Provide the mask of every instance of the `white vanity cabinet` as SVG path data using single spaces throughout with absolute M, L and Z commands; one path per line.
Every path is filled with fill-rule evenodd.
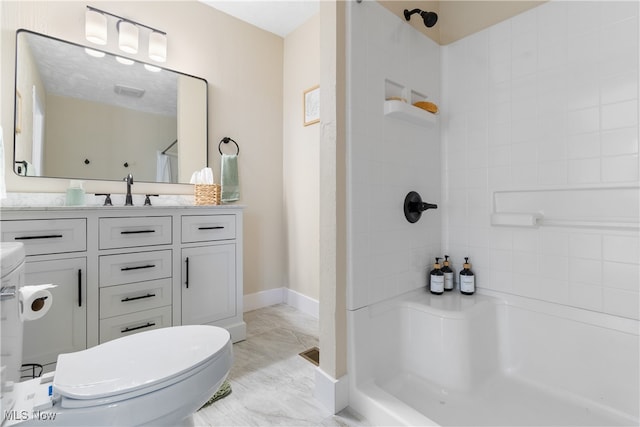
M 33 363 L 43 365 L 46 371 L 51 370 L 57 359 L 58 354 L 81 350 L 87 347 L 86 331 L 87 327 L 86 282 L 86 257 L 55 259 L 39 261 L 30 261 L 25 264 L 25 285 L 52 284 L 58 285 L 50 291 L 55 302 L 45 316 L 39 319 L 24 322 L 23 355 L 23 363 Z
M 54 302 L 52 308 L 42 319 L 25 323 L 24 354 L 23 362 L 54 366 L 58 354 L 84 349 L 119 337 L 157 328 L 187 324 L 211 324 L 229 329 L 234 342 L 245 339 L 246 333 L 242 307 L 242 208 L 227 206 L 198 206 L 150 207 L 136 206 L 132 207 L 96 207 L 2 208 L 0 226 L 2 241 L 21 241 L 26 244 L 26 284 L 54 283 L 59 286 L 52 291 Z
M 237 263 L 241 261 L 237 255 L 236 215 L 226 215 L 207 216 L 202 215 L 182 215 L 181 220 L 182 295 L 181 308 L 181 324 L 210 324 L 232 322 L 238 315 L 239 301 L 242 297 L 231 284 L 236 282 Z
M 65 218 L 32 220 L 26 219 L 4 220 L 4 214 L 0 230 L 3 241 L 23 242 L 27 256 L 25 267 L 25 285 L 53 284 L 57 286 L 50 290 L 55 303 L 43 318 L 24 322 L 23 363 L 42 364 L 46 372 L 52 369 L 60 353 L 77 351 L 87 348 L 87 239 L 86 234 L 87 222 L 85 218 Z

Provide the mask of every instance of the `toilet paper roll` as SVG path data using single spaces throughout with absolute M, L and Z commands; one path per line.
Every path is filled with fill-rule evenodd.
M 20 307 L 20 315 L 21 321 L 30 321 L 39 319 L 47 313 L 53 302 L 53 298 L 51 292 L 48 290 L 56 287 L 56 285 L 48 284 L 43 285 L 24 286 L 19 289 Z

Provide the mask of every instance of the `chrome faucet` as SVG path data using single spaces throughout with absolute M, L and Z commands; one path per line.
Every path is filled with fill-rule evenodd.
M 127 185 L 127 192 L 125 202 L 125 206 L 133 206 L 133 204 L 131 192 L 131 187 L 134 183 L 132 174 L 130 172 L 124 179 L 123 177 L 123 181 L 126 181 Z

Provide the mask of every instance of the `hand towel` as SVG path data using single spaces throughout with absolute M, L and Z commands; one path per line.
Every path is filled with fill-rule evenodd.
M 239 187 L 238 172 L 237 155 L 231 155 L 223 154 L 221 161 L 221 185 L 222 189 L 221 200 L 224 202 L 230 202 L 239 200 Z
M 161 151 L 157 151 L 156 180 L 156 182 L 163 182 L 167 183 L 171 182 L 171 178 L 172 174 L 170 161 L 169 156 L 165 155 Z

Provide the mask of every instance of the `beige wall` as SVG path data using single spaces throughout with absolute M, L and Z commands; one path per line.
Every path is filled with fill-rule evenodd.
M 303 91 L 320 83 L 319 47 L 320 43 L 319 15 L 316 15 L 287 36 L 284 41 L 284 62 L 283 127 L 284 131 L 283 152 L 284 195 L 288 269 L 288 288 L 317 300 L 319 296 L 319 154 L 320 123 L 303 126 Z
M 131 172 L 137 181 L 154 181 L 156 176 L 156 150 L 162 150 L 170 143 L 168 135 L 176 135 L 176 122 L 173 116 L 146 113 L 100 103 L 55 95 L 51 93 L 47 95 L 45 106 L 45 129 L 46 138 L 44 150 L 43 174 L 48 176 L 71 177 L 94 176 L 106 179 L 116 176 L 125 176 Z M 126 158 L 118 153 L 127 152 Z M 85 164 L 84 159 L 89 159 L 90 164 Z M 124 166 L 125 161 L 129 167 Z
M 209 145 L 208 156 L 215 175 L 219 176 L 218 142 L 226 135 L 235 139 L 241 147 L 239 165 L 240 169 L 241 203 L 246 205 L 245 216 L 244 290 L 246 294 L 284 286 L 286 273 L 284 230 L 282 163 L 282 113 L 283 39 L 235 19 L 197 1 L 184 1 L 92 2 L 92 6 L 159 28 L 168 33 L 168 53 L 167 68 L 205 78 L 209 85 L 208 131 Z M 5 144 L 5 167 L 12 162 L 15 43 L 15 29 L 24 28 L 84 45 L 84 17 L 86 6 L 85 2 L 31 1 L 16 2 L 3 0 L 0 4 L 2 19 L 0 81 L 2 112 L 1 120 Z M 8 191 L 40 191 L 63 192 L 68 185 L 68 180 L 18 177 L 9 172 L 6 176 Z M 190 194 L 193 187 L 185 185 L 136 183 L 133 188 L 134 193 Z M 84 184 L 88 193 L 103 192 L 122 193 L 125 188 L 121 182 L 91 181 Z M 110 28 L 110 42 L 105 49 L 116 53 L 114 29 Z M 146 62 L 143 50 L 132 58 Z

